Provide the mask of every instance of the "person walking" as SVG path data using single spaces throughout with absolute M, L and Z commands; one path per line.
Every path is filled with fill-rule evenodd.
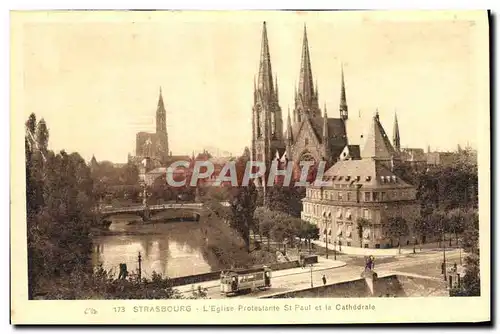
M 326 277 L 323 273 L 322 278 L 323 284 L 326 285 Z

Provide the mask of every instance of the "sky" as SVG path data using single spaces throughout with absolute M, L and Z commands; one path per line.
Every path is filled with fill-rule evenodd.
M 479 113 L 484 113 L 488 68 L 487 29 L 466 15 L 433 15 L 429 13 L 325 12 L 261 12 L 191 13 L 187 12 L 127 13 L 98 12 L 62 13 L 19 15 L 15 37 L 21 46 L 22 99 L 25 119 L 33 112 L 46 120 L 50 132 L 49 147 L 55 150 L 77 151 L 88 161 L 94 154 L 98 160 L 126 162 L 128 153 L 135 154 L 135 134 L 140 131 L 153 131 L 160 85 L 166 109 L 169 144 L 172 154 L 190 154 L 211 146 L 238 156 L 250 143 L 254 77 L 258 72 L 261 42 L 262 22 L 266 20 L 273 73 L 278 76 L 279 98 L 285 121 L 288 107 L 293 108 L 294 87 L 298 81 L 304 24 L 307 28 L 313 76 L 318 85 L 320 106 L 326 106 L 329 117 L 339 117 L 340 65 L 343 61 L 349 117 L 348 135 L 352 143 L 358 143 L 376 109 L 387 133 L 392 137 L 394 113 L 397 112 L 402 146 L 454 151 L 458 144 L 477 148 L 480 125 Z

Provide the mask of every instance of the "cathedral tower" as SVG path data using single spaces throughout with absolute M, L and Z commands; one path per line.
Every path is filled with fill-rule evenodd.
M 279 104 L 278 87 L 277 79 L 273 82 L 272 70 L 268 40 L 266 23 L 264 21 L 262 31 L 262 39 L 260 59 L 257 83 L 254 82 L 254 104 L 252 110 L 252 141 L 251 160 L 264 162 L 266 166 L 266 173 L 264 178 L 259 180 L 263 186 L 263 192 L 264 204 L 266 204 L 267 193 L 265 184 L 272 161 L 278 156 L 280 157 L 284 154 L 286 145 L 284 140 L 282 114 Z
M 299 80 L 299 84 L 296 89 L 295 98 L 294 121 L 299 122 L 303 121 L 306 117 L 314 117 L 321 116 L 318 103 L 318 93 L 317 88 L 314 87 L 311 63 L 308 44 L 307 30 L 305 24 L 304 26 L 303 44 L 302 47 L 301 62 Z
M 168 143 L 168 136 L 166 126 L 166 112 L 163 100 L 161 86 L 160 88 L 158 105 L 156 113 L 156 126 L 157 146 L 157 150 L 159 158 L 163 160 L 167 158 L 169 150 Z
M 264 161 L 268 167 L 278 151 L 280 157 L 284 152 L 285 148 L 285 144 L 283 136 L 283 125 L 281 109 L 279 105 L 278 88 L 277 78 L 273 83 L 272 70 L 266 24 L 267 23 L 263 22 L 261 53 L 257 83 L 254 82 L 254 104 L 252 110 L 252 160 L 257 161 Z

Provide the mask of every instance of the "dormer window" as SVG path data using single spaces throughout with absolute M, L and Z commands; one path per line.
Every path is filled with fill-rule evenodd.
M 371 176 L 367 176 L 366 179 L 366 181 L 371 181 Z
M 343 176 L 339 176 L 338 179 L 340 182 L 343 178 Z
M 356 181 L 360 181 L 360 176 L 356 176 Z
M 393 175 L 392 178 L 393 182 L 397 182 L 397 179 L 395 175 Z
M 350 176 L 346 176 L 345 180 L 348 181 L 350 180 Z

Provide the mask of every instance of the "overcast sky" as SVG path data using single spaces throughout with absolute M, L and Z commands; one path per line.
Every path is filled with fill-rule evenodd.
M 395 109 L 398 114 L 402 146 L 454 150 L 458 144 L 478 147 L 478 112 L 484 112 L 488 52 L 483 46 L 487 33 L 483 25 L 461 18 L 402 13 L 384 14 L 356 12 L 306 13 L 283 12 L 227 13 L 94 13 L 40 15 L 26 19 L 21 35 L 22 40 L 23 106 L 25 119 L 32 111 L 47 121 L 50 133 L 50 148 L 57 150 L 77 151 L 88 160 L 94 153 L 98 160 L 125 162 L 129 152 L 135 155 L 135 132 L 155 130 L 154 121 L 160 85 L 166 107 L 170 150 L 175 154 L 189 154 L 213 146 L 239 155 L 250 143 L 254 77 L 258 70 L 261 41 L 262 22 L 266 19 L 273 72 L 278 76 L 280 102 L 285 122 L 288 105 L 293 108 L 294 86 L 298 80 L 304 23 L 307 27 L 314 80 L 318 83 L 321 108 L 326 103 L 328 115 L 337 117 L 340 93 L 340 61 L 344 62 L 345 75 L 352 141 L 356 142 L 377 108 L 386 131 L 391 137 Z

